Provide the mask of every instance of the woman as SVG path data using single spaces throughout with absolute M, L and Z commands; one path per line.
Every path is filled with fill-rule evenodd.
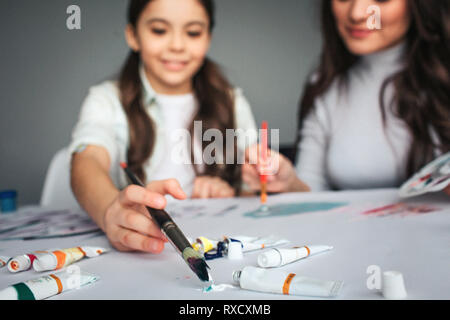
M 322 0 L 322 16 L 323 50 L 319 67 L 307 84 L 300 105 L 296 169 L 285 158 L 279 155 L 279 167 L 275 174 L 268 178 L 267 190 L 271 192 L 285 192 L 399 187 L 410 176 L 437 156 L 450 151 L 450 1 L 432 0 Z M 247 164 L 243 168 L 243 179 L 255 190 L 259 189 L 258 167 Z M 247 158 L 254 162 L 257 155 L 256 148 L 250 148 L 247 153 Z M 380 18 L 381 28 L 372 28 L 374 19 Z

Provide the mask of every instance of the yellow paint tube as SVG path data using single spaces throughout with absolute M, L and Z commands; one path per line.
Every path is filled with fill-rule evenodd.
M 77 247 L 59 250 L 54 251 L 40 254 L 36 254 L 36 258 L 33 263 L 34 270 L 40 272 L 44 271 L 57 270 L 67 266 L 75 262 L 80 260 L 85 257 L 94 257 L 108 251 L 107 249 L 98 247 L 93 247 L 83 246 L 81 247 Z

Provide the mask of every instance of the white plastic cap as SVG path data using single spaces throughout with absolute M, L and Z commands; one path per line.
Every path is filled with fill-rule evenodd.
M 27 270 L 31 267 L 31 263 L 30 258 L 26 255 L 23 255 L 15 257 L 8 262 L 8 270 L 11 272 L 15 273 L 21 271 Z
M 259 254 L 257 261 L 258 265 L 263 268 L 276 267 L 280 266 L 282 261 L 281 260 L 281 255 L 279 251 L 273 249 L 266 252 Z
M 383 282 L 382 291 L 383 295 L 386 299 L 395 300 L 403 299 L 407 297 L 406 289 L 405 288 L 404 281 L 402 273 L 395 271 L 387 271 L 383 273 Z
M 236 283 L 240 283 L 240 280 L 242 271 L 238 270 L 239 271 L 234 271 L 232 275 L 233 281 Z
M 238 260 L 243 259 L 243 255 L 242 246 L 240 242 L 236 242 L 232 241 L 233 242 L 229 242 L 228 247 L 228 259 L 234 260 Z

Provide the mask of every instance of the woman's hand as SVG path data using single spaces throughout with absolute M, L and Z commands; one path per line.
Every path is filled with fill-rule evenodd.
M 131 185 L 121 191 L 110 205 L 106 211 L 103 218 L 103 229 L 111 243 L 115 248 L 121 251 L 130 251 L 134 250 L 155 253 L 160 253 L 164 248 L 164 243 L 168 241 L 161 231 L 158 226 L 151 218 L 145 206 L 147 206 L 157 209 L 163 209 L 166 205 L 166 200 L 164 195 L 169 194 L 177 199 L 184 200 L 186 196 L 179 184 L 174 178 L 169 180 L 151 182 L 145 188 L 135 185 Z
M 235 196 L 235 190 L 225 181 L 218 177 L 204 176 L 200 176 L 195 179 L 194 184 L 192 195 L 192 198 L 199 198 L 203 199 L 210 198 L 229 198 Z
M 268 156 L 267 163 L 263 164 L 259 155 L 259 145 L 255 145 L 246 149 L 245 159 L 245 163 L 242 168 L 242 176 L 243 180 L 253 191 L 260 191 L 260 174 L 266 174 L 267 178 L 267 192 L 279 193 L 284 192 L 303 192 L 310 191 L 310 188 L 303 182 L 297 178 L 295 169 L 289 159 L 278 153 L 272 150 L 268 150 Z

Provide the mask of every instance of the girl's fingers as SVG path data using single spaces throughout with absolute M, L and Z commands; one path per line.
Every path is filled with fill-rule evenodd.
M 210 191 L 210 196 L 214 198 L 223 198 L 230 197 L 234 196 L 234 189 L 233 189 L 224 181 L 219 178 L 216 178 L 211 180 L 210 184 L 210 188 L 211 192 Z
M 131 206 L 137 204 L 139 204 L 157 209 L 163 209 L 166 204 L 166 200 L 163 195 L 157 192 L 153 192 L 146 189 L 146 188 L 135 185 L 130 185 L 119 193 L 119 203 L 123 206 Z
M 157 254 L 161 252 L 164 248 L 164 243 L 161 239 L 150 237 L 148 237 L 136 232 L 125 228 L 120 227 L 115 231 L 115 235 L 113 237 L 113 242 L 118 243 L 123 247 L 135 250 Z
M 166 241 L 166 238 L 159 228 L 150 217 L 148 211 L 145 216 L 145 214 L 131 210 L 124 210 L 119 217 L 119 225 L 124 228 L 136 231 L 144 235 L 150 236 L 152 237 L 159 238 L 164 241 Z
M 191 197 L 194 198 L 199 198 L 199 192 L 200 188 L 201 180 L 200 178 L 196 178 L 194 181 L 194 184 L 192 193 Z
M 205 180 L 207 179 L 202 179 L 202 180 L 199 185 L 198 195 L 200 199 L 206 199 L 210 197 L 211 191 L 211 185 Z
M 168 194 L 179 200 L 183 200 L 187 197 L 185 193 L 182 189 L 177 179 L 169 179 L 167 180 L 157 181 L 151 182 L 151 183 L 147 185 L 147 189 L 153 192 L 159 193 L 164 195 Z

